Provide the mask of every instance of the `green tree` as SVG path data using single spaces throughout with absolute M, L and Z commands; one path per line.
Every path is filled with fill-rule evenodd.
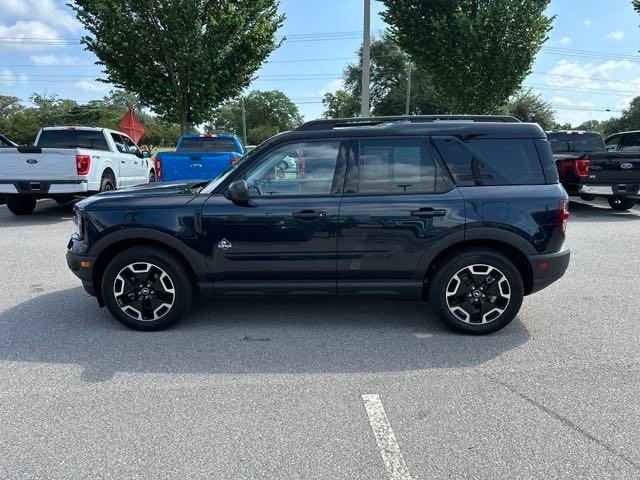
M 640 126 L 640 96 L 632 100 L 628 108 L 624 109 L 619 117 L 614 117 L 604 121 L 599 124 L 599 130 L 604 136 L 608 136 L 614 133 L 633 130 L 638 130 Z
M 7 117 L 19 111 L 23 108 L 19 98 L 14 96 L 8 96 L 0 95 L 0 117 Z
M 601 122 L 597 120 L 589 120 L 584 122 L 577 127 L 577 130 L 594 131 L 600 132 L 600 130 Z
M 279 132 L 293 129 L 302 123 L 302 118 L 297 107 L 286 94 L 278 90 L 266 91 L 255 90 L 249 93 L 244 99 L 247 130 L 247 144 L 256 145 Z M 225 103 L 215 111 L 211 121 L 205 128 L 207 132 L 229 132 L 242 135 L 242 99 L 235 99 Z
M 373 115 L 401 115 L 405 113 L 410 59 L 387 33 L 371 43 L 370 90 L 371 111 Z M 336 92 L 324 94 L 323 102 L 325 109 L 324 116 L 330 118 L 358 116 L 360 109 L 362 66 L 362 47 L 358 51 L 359 61 L 345 67 L 343 78 L 345 88 Z M 430 79 L 422 68 L 412 66 L 412 75 L 410 105 L 410 114 L 430 114 L 445 113 L 448 109 L 436 95 Z
M 545 130 L 551 129 L 555 123 L 555 112 L 551 104 L 543 99 L 541 95 L 534 93 L 531 89 L 520 92 L 510 99 L 506 109 L 508 114 L 516 117 L 524 122 L 538 123 Z
M 326 118 L 343 118 L 357 116 L 360 110 L 360 106 L 359 99 L 350 92 L 343 89 L 340 89 L 334 92 L 326 92 L 323 98 L 322 102 L 325 108 L 323 115 Z
M 525 77 L 529 74 L 536 55 L 547 38 L 554 18 L 545 16 L 544 12 L 551 0 L 382 0 L 387 8 L 382 14 L 383 19 L 392 26 L 392 33 L 402 48 L 411 56 L 413 61 L 431 77 L 437 93 L 457 113 L 481 114 L 494 113 L 520 88 Z
M 272 51 L 280 45 L 274 34 L 284 21 L 284 16 L 277 14 L 278 0 L 120 0 L 76 0 L 69 4 L 91 36 L 83 36 L 82 43 L 99 58 L 99 63 L 105 67 L 106 80 L 121 88 L 137 94 L 142 102 L 168 121 L 180 123 L 182 132 L 188 132 L 191 126 L 206 121 L 216 106 L 225 100 L 237 96 L 250 82 L 254 74 Z

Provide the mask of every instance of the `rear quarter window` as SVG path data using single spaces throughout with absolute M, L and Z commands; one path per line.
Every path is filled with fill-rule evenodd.
M 533 139 L 473 139 L 465 141 L 451 137 L 433 138 L 436 145 L 458 186 L 534 185 L 546 183 L 545 177 L 536 146 Z

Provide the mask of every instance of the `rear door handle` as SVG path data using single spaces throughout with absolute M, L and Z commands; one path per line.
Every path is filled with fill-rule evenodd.
M 293 213 L 292 215 L 294 218 L 305 219 L 323 218 L 327 215 L 325 211 L 305 210 L 301 210 L 303 211 Z
M 421 208 L 417 210 L 411 211 L 411 216 L 423 218 L 429 218 L 445 216 L 447 211 L 443 209 L 434 209 L 430 207 L 425 208 Z
M 127 162 L 125 160 L 121 160 L 121 164 L 125 164 Z

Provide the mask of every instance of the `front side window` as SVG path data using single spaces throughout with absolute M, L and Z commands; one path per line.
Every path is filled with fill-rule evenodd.
M 358 176 L 358 193 L 380 194 L 431 193 L 435 191 L 436 185 L 436 167 L 433 159 L 427 151 L 425 141 L 421 139 L 412 139 L 395 138 L 391 139 L 382 139 L 360 140 L 359 145 Z
M 253 196 L 310 195 L 330 195 L 332 191 L 333 180 L 340 151 L 340 142 L 320 141 L 318 142 L 308 142 L 294 143 L 281 146 L 266 154 L 263 159 L 246 174 L 246 180 Z
M 437 147 L 458 186 L 471 186 L 528 185 L 545 184 L 546 182 L 540 160 L 533 139 L 472 139 L 464 142 L 454 137 L 433 138 Z
M 138 148 L 132 140 L 125 136 L 122 136 L 123 141 L 124 143 L 125 153 L 136 155 L 141 157 L 142 155 Z

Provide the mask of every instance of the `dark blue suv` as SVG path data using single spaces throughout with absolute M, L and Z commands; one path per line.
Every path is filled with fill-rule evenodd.
M 473 334 L 491 333 L 507 325 L 518 313 L 524 297 L 546 287 L 563 275 L 569 263 L 569 251 L 563 248 L 568 211 L 568 197 L 560 183 L 547 137 L 538 125 L 521 123 L 510 117 L 424 116 L 313 121 L 271 138 L 210 182 L 148 185 L 97 195 L 75 205 L 76 231 L 68 243 L 67 263 L 89 292 L 121 322 L 135 329 L 154 330 L 169 327 L 187 312 L 197 291 L 207 298 L 235 295 L 365 295 L 427 299 L 438 317 L 454 329 Z

